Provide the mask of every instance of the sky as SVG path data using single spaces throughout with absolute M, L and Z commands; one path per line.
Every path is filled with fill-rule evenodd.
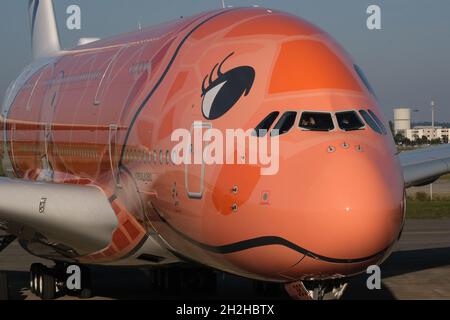
M 255 5 L 282 10 L 299 16 L 319 26 L 333 36 L 347 51 L 362 68 L 375 90 L 386 118 L 393 119 L 393 107 L 400 106 L 412 107 L 421 110 L 414 114 L 414 121 L 431 121 L 430 101 L 435 99 L 437 107 L 437 121 L 450 122 L 450 1 L 446 0 L 268 0 L 225 0 L 226 4 L 234 7 Z M 53 0 L 55 8 L 62 47 L 69 48 L 75 46 L 80 37 L 97 37 L 102 38 L 137 29 L 138 25 L 147 26 L 221 7 L 221 0 Z M 0 97 L 3 102 L 3 96 L 9 84 L 31 60 L 30 31 L 27 9 L 28 0 L 2 0 L 0 10 Z M 68 30 L 66 26 L 66 8 L 74 4 L 81 7 L 81 30 Z M 369 16 L 366 11 L 370 5 L 378 5 L 381 9 L 381 30 L 368 30 L 366 23 Z

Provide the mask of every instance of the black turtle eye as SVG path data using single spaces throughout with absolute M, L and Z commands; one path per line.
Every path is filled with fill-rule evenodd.
M 255 70 L 249 66 L 243 66 L 235 68 L 224 73 L 222 73 L 222 67 L 226 60 L 234 54 L 233 52 L 220 63 L 215 65 L 210 75 L 206 77 L 203 82 L 202 91 L 203 102 L 202 103 L 202 112 L 205 118 L 212 120 L 219 118 L 232 108 L 240 99 L 243 95 L 246 96 L 250 93 L 255 77 Z M 217 68 L 217 79 L 213 81 L 213 76 L 216 70 Z M 209 77 L 209 85 L 205 87 L 206 82 Z

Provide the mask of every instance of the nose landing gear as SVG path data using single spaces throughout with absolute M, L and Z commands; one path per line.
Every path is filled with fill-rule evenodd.
M 292 283 L 286 284 L 285 289 L 293 300 L 337 300 L 341 299 L 348 285 L 348 282 L 341 280 L 326 280 L 324 281 L 299 281 Z

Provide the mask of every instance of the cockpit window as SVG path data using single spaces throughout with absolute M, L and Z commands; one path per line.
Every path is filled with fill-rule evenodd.
M 384 134 L 382 130 L 368 113 L 366 110 L 360 110 L 360 113 L 361 115 L 369 126 L 371 128 L 376 132 L 380 134 Z
M 258 137 L 265 137 L 268 131 L 273 124 L 279 115 L 281 113 L 277 111 L 275 112 L 273 112 L 266 117 L 255 129 L 254 135 Z
M 364 124 L 359 117 L 355 111 L 349 111 L 347 112 L 340 112 L 336 113 L 336 116 L 338 124 L 341 129 L 345 131 L 352 131 L 357 130 L 364 129 Z
M 365 75 L 363 71 L 358 65 L 354 65 L 355 70 L 358 75 L 370 93 L 374 96 L 376 96 L 374 91 L 370 83 Z
M 297 114 L 296 112 L 287 112 L 282 115 L 282 116 L 276 125 L 271 133 L 271 137 L 272 136 L 282 135 L 290 131 L 295 124 L 295 122 Z
M 334 126 L 331 114 L 329 113 L 307 112 L 303 112 L 301 117 L 299 127 L 305 130 L 316 131 L 330 131 L 334 130 Z
M 385 136 L 388 132 L 382 121 L 380 120 L 372 110 L 368 110 L 368 111 L 372 117 L 376 122 L 379 127 L 380 127 L 383 132 L 383 133 Z

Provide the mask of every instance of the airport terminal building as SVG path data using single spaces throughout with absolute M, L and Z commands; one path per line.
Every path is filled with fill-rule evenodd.
M 411 112 L 413 111 L 409 108 L 395 108 L 394 111 L 394 128 L 395 134 L 401 134 L 405 137 L 412 141 L 423 139 L 425 137 L 429 140 L 439 139 L 444 142 L 448 142 L 450 139 L 450 128 L 445 128 L 441 126 L 420 126 L 412 127 Z
M 421 139 L 425 136 L 426 136 L 428 140 L 440 139 L 443 141 L 449 141 L 450 133 L 450 129 L 448 128 L 439 127 L 423 126 L 419 126 L 411 129 L 406 130 L 403 134 L 406 138 L 410 139 L 411 141 Z

